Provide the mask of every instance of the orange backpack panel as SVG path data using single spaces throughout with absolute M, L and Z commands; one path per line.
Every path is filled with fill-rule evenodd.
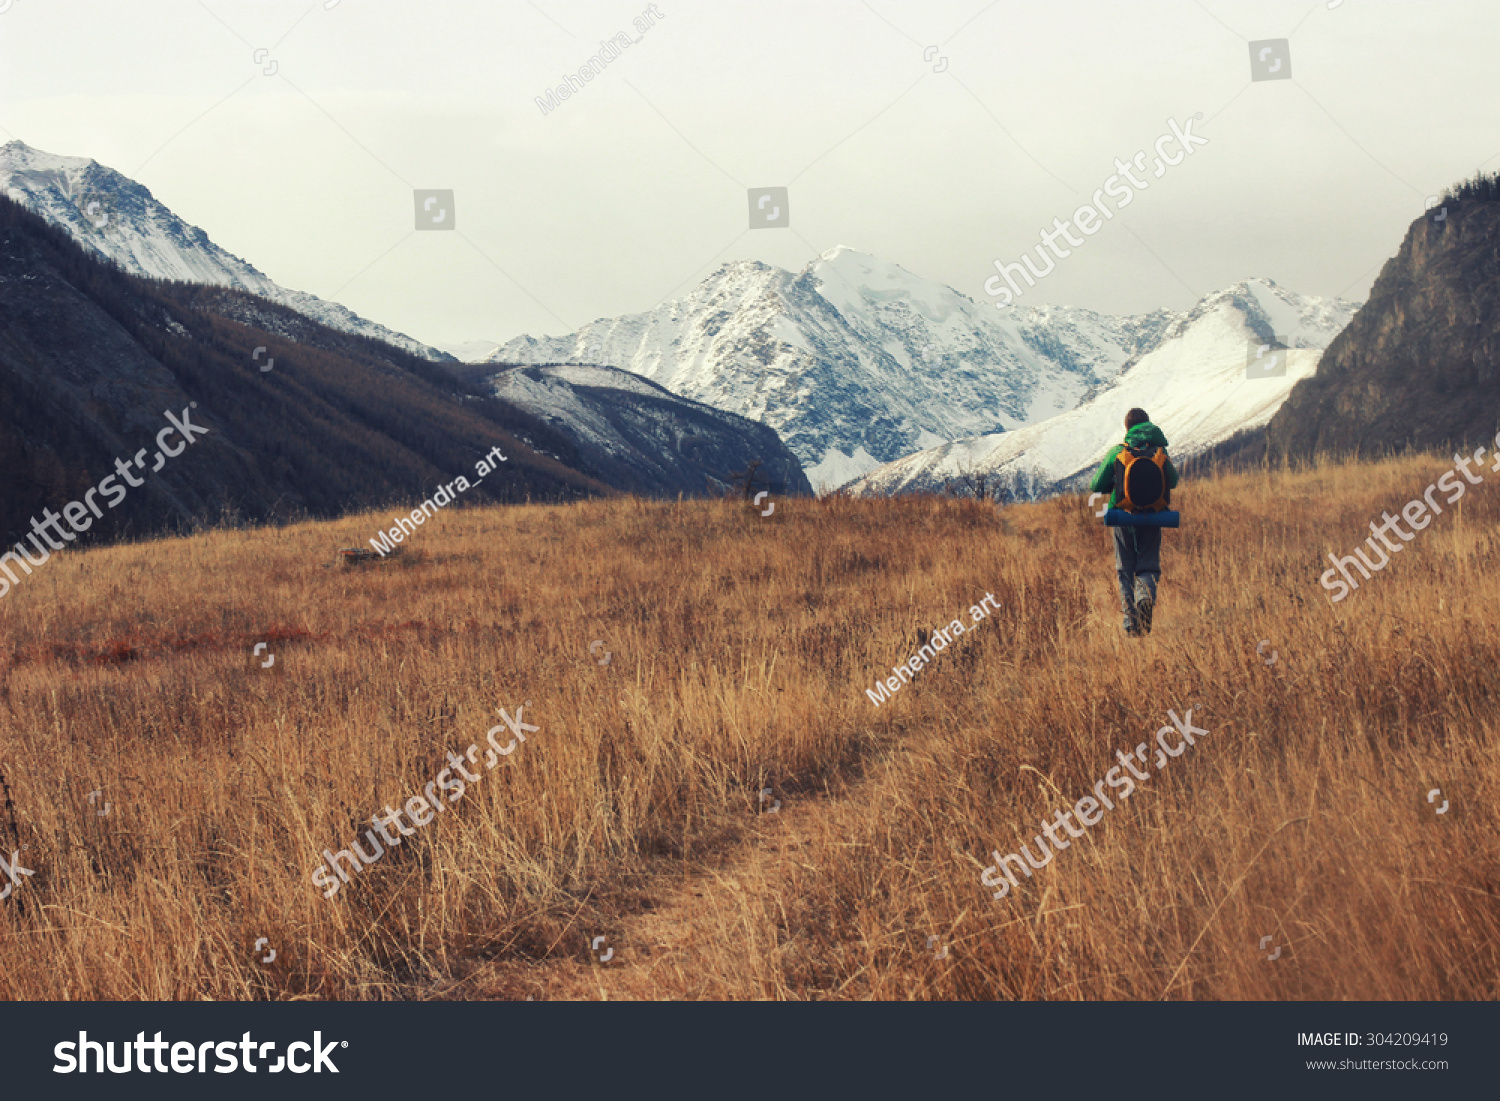
M 1159 511 L 1167 508 L 1169 503 L 1169 490 L 1165 469 L 1167 458 L 1165 449 L 1151 445 L 1135 448 L 1126 443 L 1116 457 L 1115 485 L 1119 492 L 1119 507 L 1133 513 Z

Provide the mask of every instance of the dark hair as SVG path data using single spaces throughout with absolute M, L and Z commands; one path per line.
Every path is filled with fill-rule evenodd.
M 1137 425 L 1149 422 L 1149 417 L 1145 411 L 1138 407 L 1129 410 L 1125 416 L 1124 424 L 1127 430 Z

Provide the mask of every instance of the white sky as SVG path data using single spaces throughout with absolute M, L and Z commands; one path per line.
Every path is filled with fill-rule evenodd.
M 91 157 L 141 181 L 167 206 L 282 284 L 338 300 L 365 316 L 433 344 L 567 331 L 594 318 L 652 308 L 731 259 L 754 258 L 795 270 L 835 243 L 859 248 L 981 299 L 995 257 L 1014 260 L 1136 152 L 1197 111 L 1209 143 L 1157 181 L 1022 299 L 1124 313 L 1188 306 L 1200 295 L 1257 274 L 1304 293 L 1361 297 L 1431 193 L 1500 159 L 1500 97 L 1493 94 L 1500 5 L 1486 0 L 1234 0 L 834 0 L 743 3 L 659 0 L 660 21 L 642 36 L 630 26 L 646 4 L 611 0 L 422 0 L 179 0 L 0 0 L 0 134 L 53 153 Z M 544 117 L 533 101 L 620 30 L 640 39 L 581 92 Z M 747 187 L 789 186 L 791 228 L 748 231 Z M 457 232 L 414 232 L 413 188 L 453 188 Z M 1289 37 L 1293 80 L 1251 82 L 1248 40 Z M 267 48 L 277 73 L 264 76 L 255 49 Z

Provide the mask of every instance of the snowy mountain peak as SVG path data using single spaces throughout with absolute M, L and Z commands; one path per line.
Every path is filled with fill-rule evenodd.
M 19 140 L 13 140 L 0 147 L 0 165 L 4 165 L 14 171 L 24 171 L 42 175 L 51 175 L 59 179 L 80 176 L 91 167 L 97 167 L 97 162 L 89 158 L 71 157 L 47 153 L 36 149 Z
M 804 269 L 803 276 L 814 280 L 818 293 L 848 317 L 856 317 L 861 311 L 880 310 L 886 303 L 900 303 L 902 308 L 913 310 L 936 325 L 980 309 L 972 300 L 949 287 L 920 278 L 897 264 L 881 260 L 864 252 L 840 245 L 823 253 Z
M 1341 299 L 1297 295 L 1266 279 L 1250 279 L 1205 296 L 1192 309 L 1168 322 L 1158 343 L 1077 408 L 1013 432 L 976 436 L 910 455 L 871 472 L 848 487 L 855 496 L 938 490 L 969 475 L 983 475 L 991 486 L 1000 485 L 1012 496 L 1026 497 L 1077 485 L 1122 437 L 1124 413 L 1132 407 L 1143 407 L 1167 436 L 1174 459 L 1188 458 L 1245 432 L 1264 427 L 1298 381 L 1312 375 L 1323 350 L 1347 324 L 1359 305 Z M 1264 374 L 1252 369 L 1253 353 L 1263 345 L 1283 350 Z
M 1237 311 L 1242 317 L 1245 328 L 1272 344 L 1292 348 L 1323 348 L 1348 320 L 1350 303 L 1339 299 L 1300 295 L 1280 286 L 1269 278 L 1249 278 L 1206 296 L 1182 317 L 1169 334 L 1174 336 L 1186 330 L 1210 312 L 1226 309 Z
M 1013 429 L 1072 408 L 1085 394 L 1110 380 L 1128 361 L 1154 345 L 1170 315 L 1114 318 L 1072 307 L 1022 307 L 1002 316 L 959 292 L 854 248 L 841 245 L 821 253 L 797 274 L 758 261 L 742 260 L 723 264 L 681 298 L 643 313 L 597 320 L 563 337 L 516 337 L 492 355 L 494 363 L 595 363 L 633 370 L 678 394 L 773 426 L 802 462 L 815 486 L 830 487 L 910 452 L 964 436 Z
M 62 156 L 37 150 L 18 140 L 0 146 L 0 192 L 68 232 L 80 243 L 130 273 L 146 277 L 233 287 L 281 304 L 335 329 L 381 340 L 423 357 L 446 360 L 452 357 L 361 317 L 342 306 L 303 292 L 281 287 L 249 263 L 216 245 L 201 228 L 188 224 L 155 199 L 149 189 L 117 171 L 87 158 Z
M 804 267 L 804 273 L 810 272 L 821 279 L 836 278 L 848 279 L 852 283 L 857 282 L 877 284 L 877 290 L 901 286 L 936 285 L 921 279 L 895 263 L 882 260 L 872 255 L 848 246 L 838 245 L 821 253 Z
M 247 262 L 216 247 L 202 230 L 184 223 L 154 198 L 147 188 L 116 171 L 87 158 L 58 156 L 14 141 L 0 148 L 0 186 L 6 195 L 68 231 L 81 244 L 103 255 L 128 272 L 149 277 L 226 285 L 258 294 L 276 285 Z

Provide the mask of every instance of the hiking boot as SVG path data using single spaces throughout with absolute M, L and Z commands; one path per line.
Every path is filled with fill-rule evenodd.
M 1143 634 L 1149 634 L 1152 628 L 1153 615 L 1157 584 L 1157 576 L 1149 574 L 1135 578 L 1133 587 L 1134 609 L 1138 622 L 1139 628 Z
M 1152 627 L 1154 604 L 1154 598 L 1148 593 L 1136 603 L 1136 616 L 1139 623 L 1139 629 L 1142 634 L 1150 634 Z
M 1122 626 L 1126 636 L 1132 638 L 1141 637 L 1142 633 L 1138 625 L 1137 619 L 1135 615 L 1128 614 L 1124 616 Z

